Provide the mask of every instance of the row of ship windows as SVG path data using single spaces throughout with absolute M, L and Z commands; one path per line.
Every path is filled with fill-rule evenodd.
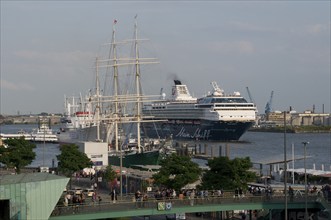
M 245 99 L 241 98 L 201 98 L 203 99 L 199 99 L 198 102 L 202 104 L 203 103 L 247 103 L 247 101 Z
M 229 111 L 238 110 L 256 110 L 253 108 L 254 109 L 249 109 L 253 107 L 254 106 L 243 106 L 232 108 L 235 106 L 223 106 L 221 107 L 226 107 L 228 108 L 218 109 L 219 110 Z M 157 110 L 166 109 L 166 106 L 159 106 L 155 107 L 152 107 L 153 110 Z M 167 109 L 170 110 L 176 110 L 176 111 L 181 109 L 186 111 L 188 109 L 184 109 L 181 107 L 177 108 L 167 108 Z M 216 106 L 213 108 L 217 108 L 222 106 Z M 231 108 L 228 107 L 233 107 Z M 250 108 L 247 108 L 248 107 Z
M 157 114 L 158 113 L 154 113 L 152 114 L 156 117 L 162 117 L 166 115 L 171 118 L 190 118 L 203 117 L 204 114 L 200 113 L 200 114 L 195 113 L 197 112 L 183 112 L 180 111 L 176 112 L 168 112 L 164 113 L 164 112 Z M 220 115 L 220 117 L 249 117 L 252 115 Z M 148 113 L 145 114 L 148 115 Z

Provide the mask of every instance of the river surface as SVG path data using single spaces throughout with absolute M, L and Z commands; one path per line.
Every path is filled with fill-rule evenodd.
M 215 142 L 198 142 L 194 144 L 202 146 L 200 151 L 204 151 L 204 146 L 208 145 L 206 152 L 210 155 L 212 154 L 216 156 L 220 151 L 219 146 L 222 146 L 221 154 L 225 155 L 225 146 L 228 146 L 228 154 L 231 159 L 238 157 L 250 157 L 252 163 L 275 158 L 284 158 L 284 141 L 286 144 L 286 155 L 287 159 L 291 159 L 293 150 L 295 156 L 304 156 L 304 146 L 301 142 L 310 142 L 306 146 L 306 161 L 307 169 L 311 169 L 315 166 L 316 169 L 322 169 L 323 166 L 325 171 L 330 171 L 331 167 L 331 133 L 303 133 L 299 134 L 287 133 L 285 136 L 284 133 L 254 132 L 247 132 L 241 137 L 240 142 L 233 143 Z M 34 167 L 43 166 L 48 166 L 50 167 L 57 166 L 57 162 L 56 155 L 60 154 L 59 144 L 38 143 L 35 149 L 36 154 L 36 158 L 30 166 Z M 31 124 L 20 124 L 16 125 L 0 125 L 0 133 L 17 133 L 17 131 L 23 130 L 29 132 L 37 128 L 37 125 Z M 304 168 L 304 160 L 296 160 L 293 168 Z M 58 127 L 54 126 L 52 130 L 57 131 Z M 292 168 L 292 162 L 289 166 Z
M 37 143 L 35 148 L 34 150 L 36 153 L 36 159 L 28 166 L 31 167 L 39 167 L 41 166 L 56 167 L 58 162 L 56 156 L 60 154 L 59 144 L 53 143 Z M 13 125 L 0 125 L 0 133 L 3 133 L 14 134 L 22 130 L 28 133 L 32 132 L 33 130 L 38 128 L 38 124 L 15 124 Z M 60 127 L 55 126 L 51 128 L 56 132 L 59 128 Z

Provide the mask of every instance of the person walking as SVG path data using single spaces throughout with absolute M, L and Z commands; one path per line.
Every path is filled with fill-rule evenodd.
M 190 201 L 190 205 L 193 206 L 194 206 L 195 192 L 195 190 L 191 190 L 193 191 L 191 192 L 189 197 Z
M 116 203 L 117 197 L 117 193 L 115 187 L 110 194 L 111 194 L 111 199 L 113 203 Z

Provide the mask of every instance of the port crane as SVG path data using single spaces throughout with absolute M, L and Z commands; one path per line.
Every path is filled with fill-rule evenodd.
M 251 95 L 250 91 L 248 87 L 246 87 L 247 92 L 249 97 L 249 100 L 252 104 L 253 102 L 255 106 L 256 105 L 252 95 Z M 256 111 L 255 111 L 257 115 L 258 110 L 256 106 Z
M 248 87 L 246 87 L 247 92 L 251 103 L 255 103 L 253 98 Z
M 272 91 L 270 97 L 270 98 L 265 107 L 265 113 L 267 117 L 269 113 L 270 113 L 272 109 L 272 103 L 274 91 Z

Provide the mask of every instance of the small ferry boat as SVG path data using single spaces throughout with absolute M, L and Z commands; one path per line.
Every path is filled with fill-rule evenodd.
M 26 132 L 26 131 L 21 130 L 16 133 L 14 134 L 9 134 L 1 133 L 0 135 L 0 139 L 2 140 L 6 140 L 12 138 L 19 138 L 24 137 L 26 141 L 27 140 L 31 141 L 32 139 L 32 138 L 31 134 Z
M 59 141 L 58 137 L 49 126 L 45 123 L 40 123 L 39 127 L 31 133 L 31 141 L 36 142 L 45 142 L 56 143 Z
M 48 121 L 42 118 L 40 118 L 38 122 L 38 128 L 33 130 L 31 133 L 21 130 L 14 134 L 9 134 L 1 133 L 0 135 L 0 139 L 5 140 L 13 138 L 19 138 L 23 137 L 26 140 L 34 142 L 41 142 L 54 143 L 58 143 L 58 137 L 53 131 L 50 127 L 50 118 Z

